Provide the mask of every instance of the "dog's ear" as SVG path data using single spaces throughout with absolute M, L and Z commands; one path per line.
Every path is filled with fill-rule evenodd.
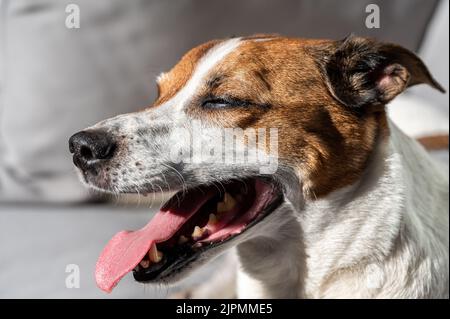
M 330 92 L 337 100 L 349 107 L 359 108 L 370 105 L 384 105 L 407 88 L 414 85 L 423 83 L 428 84 L 441 92 L 445 92 L 441 85 L 433 78 L 424 63 L 413 53 L 406 49 L 394 44 L 382 43 L 370 39 L 358 37 L 351 35 L 345 39 L 325 45 L 320 52 L 315 50 L 316 56 Z

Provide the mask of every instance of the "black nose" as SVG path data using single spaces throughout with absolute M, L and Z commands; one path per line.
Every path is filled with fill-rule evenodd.
M 101 161 L 109 159 L 113 156 L 116 146 L 116 145 L 108 133 L 104 131 L 96 130 L 90 131 L 82 131 L 77 133 L 70 137 L 69 142 L 69 149 L 72 154 L 73 152 L 73 161 L 76 166 L 84 170 L 92 168 Z

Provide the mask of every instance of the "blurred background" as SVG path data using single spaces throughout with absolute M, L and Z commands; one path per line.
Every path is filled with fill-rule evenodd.
M 200 271 L 176 288 L 152 287 L 137 284 L 129 274 L 109 296 L 96 288 L 93 274 L 96 260 L 105 243 L 119 230 L 141 228 L 159 206 L 161 197 L 143 201 L 132 198 L 104 198 L 84 188 L 78 180 L 68 149 L 67 141 L 72 134 L 107 117 L 144 108 L 151 104 L 156 94 L 155 77 L 172 67 L 186 51 L 203 42 L 216 38 L 259 33 L 277 33 L 289 36 L 340 39 L 351 33 L 397 43 L 418 53 L 426 63 L 437 80 L 448 90 L 449 86 L 449 0 L 196 0 L 71 0 L 0 0 L 0 298 L 164 298 L 173 291 L 205 280 L 214 270 L 214 264 Z M 448 96 L 423 86 L 411 89 L 395 100 L 389 107 L 391 118 L 413 138 L 448 133 L 449 119 Z M 368 4 L 376 4 L 380 10 L 380 28 L 370 28 L 366 26 Z M 70 13 L 65 10 L 70 3 L 79 6 L 80 28 L 67 28 L 66 20 Z M 69 265 L 77 265 L 81 279 L 79 288 L 67 288 L 66 281 L 71 269 Z M 448 164 L 448 149 L 439 153 L 440 159 Z

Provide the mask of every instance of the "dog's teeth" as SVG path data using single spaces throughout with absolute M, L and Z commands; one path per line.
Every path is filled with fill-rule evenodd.
M 225 192 L 223 201 L 218 203 L 217 206 L 217 212 L 220 213 L 221 213 L 229 211 L 234 208 L 235 204 L 236 206 L 236 200 L 228 193 L 226 193 Z
M 191 236 L 192 236 L 193 239 L 196 240 L 200 239 L 203 235 L 206 229 L 204 228 L 200 228 L 199 226 L 195 226 L 194 230 Z
M 182 235 L 181 235 L 178 240 L 178 244 L 182 244 L 186 243 L 189 239 L 186 237 Z
M 149 267 L 150 263 L 150 261 L 148 260 L 142 260 L 139 265 L 143 267 L 145 269 Z
M 153 244 L 150 249 L 148 253 L 150 261 L 154 263 L 159 263 L 161 260 L 163 256 L 163 253 L 157 250 L 156 244 Z
M 218 219 L 216 215 L 214 214 L 210 214 L 209 216 L 208 225 L 215 225 L 218 221 Z
M 201 237 L 203 233 L 202 228 L 198 227 L 200 226 L 195 226 L 194 230 L 191 236 L 195 240 Z

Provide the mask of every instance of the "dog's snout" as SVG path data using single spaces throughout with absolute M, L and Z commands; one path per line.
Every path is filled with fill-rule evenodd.
M 100 130 L 94 131 L 82 131 L 77 133 L 70 137 L 69 142 L 69 149 L 73 156 L 74 165 L 82 169 L 92 168 L 98 161 L 110 159 L 113 155 L 116 147 L 116 144 L 108 133 Z

